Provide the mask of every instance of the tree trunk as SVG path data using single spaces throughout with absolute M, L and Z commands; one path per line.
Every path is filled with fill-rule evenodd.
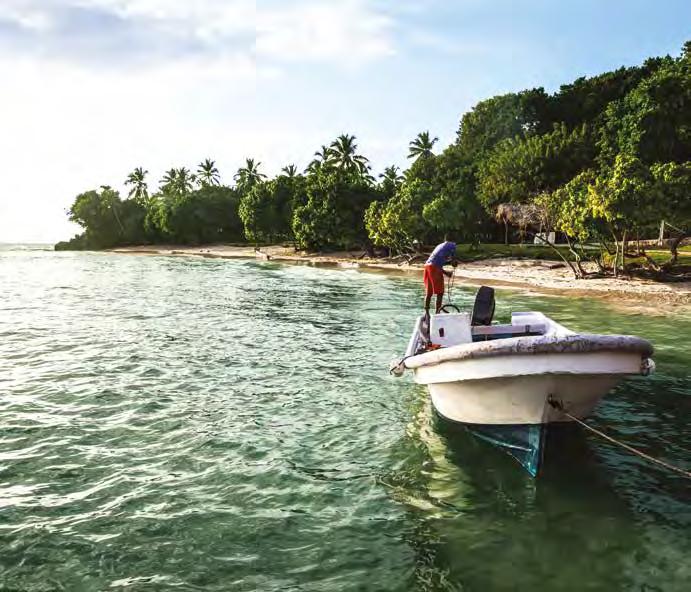
M 613 274 L 615 278 L 618 277 L 618 270 L 619 248 L 619 242 L 615 235 L 615 251 L 613 269 Z
M 545 239 L 539 235 L 535 235 L 535 238 L 537 238 L 548 246 L 555 251 L 555 252 L 570 268 L 574 275 L 575 279 L 582 279 L 583 277 L 579 270 L 569 260 L 565 258 L 556 246 Z
M 627 274 L 626 264 L 625 261 L 627 242 L 627 231 L 624 231 L 622 238 L 621 261 L 621 265 L 622 273 Z
M 505 245 L 508 245 L 508 222 L 505 218 L 504 220 L 505 232 Z
M 581 258 L 579 254 L 575 251 L 568 236 L 566 236 L 566 240 L 569 250 L 574 257 L 579 274 L 579 279 L 581 279 L 587 275 L 581 264 Z
M 111 209 L 123 235 L 125 231 L 122 223 L 118 214 L 117 213 L 115 205 L 111 206 Z

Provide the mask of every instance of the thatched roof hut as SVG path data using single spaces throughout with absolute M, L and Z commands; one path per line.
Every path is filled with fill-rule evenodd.
M 495 219 L 499 222 L 519 227 L 523 231 L 529 227 L 537 227 L 541 229 L 548 225 L 547 213 L 544 209 L 534 204 L 503 203 L 498 205 L 495 214 Z
M 503 203 L 498 205 L 495 214 L 495 219 L 499 222 L 503 223 L 505 227 L 505 243 L 508 244 L 508 229 L 509 225 L 518 227 L 522 238 L 525 234 L 527 229 L 532 228 L 539 232 L 550 228 L 550 224 L 547 211 L 543 208 L 531 203 L 527 204 L 513 203 Z

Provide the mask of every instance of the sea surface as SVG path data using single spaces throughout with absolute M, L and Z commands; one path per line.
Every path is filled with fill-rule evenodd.
M 0 253 L 0 591 L 200 590 L 323 591 L 385 590 L 528 591 L 687 591 L 691 589 L 691 481 L 650 464 L 578 428 L 549 450 L 544 474 L 535 481 L 506 454 L 434 418 L 425 389 L 387 374 L 390 358 L 402 353 L 422 301 L 418 278 L 265 262 L 86 253 L 56 253 L 33 248 L 4 247 Z M 590 424 L 679 466 L 691 469 L 691 318 L 677 314 L 650 316 L 601 302 L 499 292 L 498 316 L 507 320 L 512 310 L 541 310 L 575 330 L 640 334 L 655 343 L 658 374 L 625 382 L 599 406 Z M 468 307 L 473 291 L 454 288 L 453 299 Z

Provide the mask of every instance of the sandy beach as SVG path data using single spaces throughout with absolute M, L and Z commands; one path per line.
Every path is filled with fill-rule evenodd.
M 574 279 L 570 270 L 557 262 L 532 259 L 518 259 L 502 258 L 460 263 L 456 270 L 455 282 L 471 286 L 488 285 L 499 288 L 527 291 L 546 295 L 600 298 L 630 309 L 639 309 L 651 313 L 667 313 L 680 308 L 691 309 L 691 282 L 661 283 L 648 280 L 619 278 Z M 384 259 L 360 258 L 362 252 L 303 253 L 284 246 L 266 246 L 257 251 L 251 246 L 210 245 L 198 247 L 167 245 L 151 245 L 116 248 L 110 251 L 124 254 L 145 255 L 185 256 L 226 259 L 249 258 L 301 264 L 355 268 L 393 273 L 422 274 L 422 264 L 400 264 Z

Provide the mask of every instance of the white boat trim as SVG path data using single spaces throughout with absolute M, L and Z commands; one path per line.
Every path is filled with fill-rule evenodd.
M 472 358 L 455 357 L 438 363 L 419 364 L 420 360 L 409 359 L 404 362 L 406 366 L 415 370 L 414 381 L 419 384 L 433 384 L 447 382 L 466 381 L 545 374 L 554 375 L 576 375 L 580 374 L 597 375 L 605 374 L 620 375 L 642 374 L 641 357 L 640 352 L 612 351 L 596 351 L 583 353 L 538 353 L 530 355 L 509 355 Z
M 541 354 L 577 354 L 599 352 L 620 352 L 635 353 L 642 357 L 650 357 L 654 351 L 648 341 L 634 336 L 612 335 L 572 334 L 568 335 L 549 334 L 529 337 L 517 337 L 468 343 L 440 349 L 409 357 L 404 362 L 406 368 L 414 369 L 450 361 L 509 356 L 521 356 Z

